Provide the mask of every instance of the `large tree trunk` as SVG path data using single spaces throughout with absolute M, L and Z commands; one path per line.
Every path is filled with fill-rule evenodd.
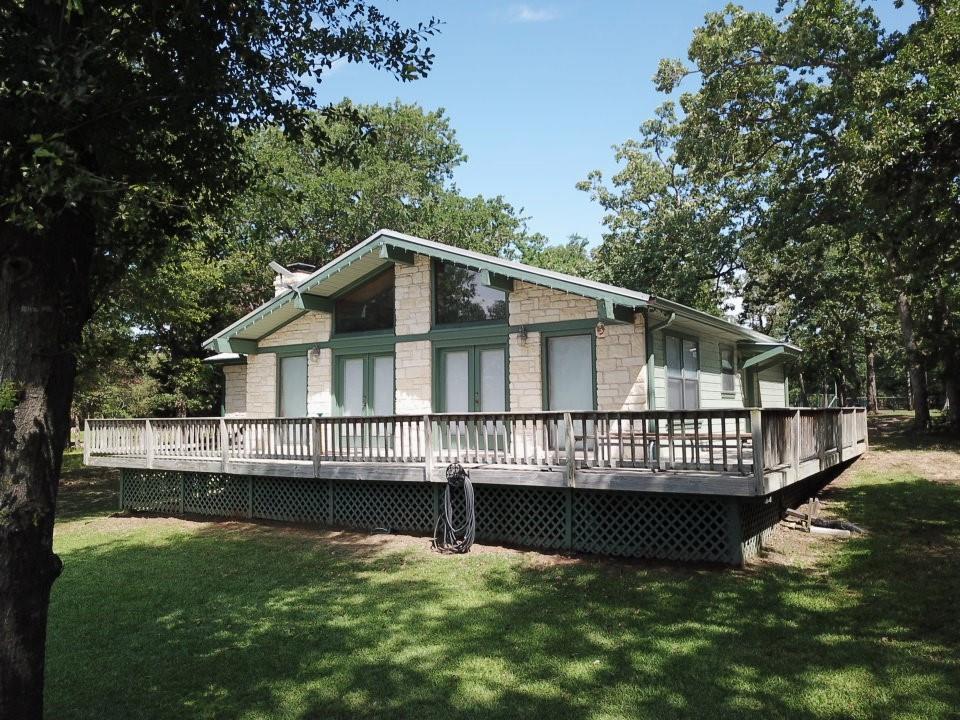
M 875 346 L 872 338 L 868 336 L 865 341 L 867 394 L 866 392 L 867 410 L 870 413 L 877 413 L 878 407 L 876 369 Z
M 902 339 L 907 361 L 914 418 L 915 430 L 925 430 L 929 427 L 930 417 L 928 402 L 926 376 L 922 360 L 916 342 L 910 299 L 905 292 L 901 291 L 898 297 L 897 305 Z
M 43 709 L 44 651 L 50 590 L 63 565 L 52 549 L 55 508 L 63 449 L 69 430 L 70 406 L 75 370 L 75 353 L 89 310 L 88 294 L 90 233 L 76 216 L 42 237 L 30 237 L 8 225 L 0 224 L 0 389 L 0 527 L 0 718 L 40 719 Z

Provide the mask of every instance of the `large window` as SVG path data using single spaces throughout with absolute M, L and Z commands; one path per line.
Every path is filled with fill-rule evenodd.
M 337 298 L 335 306 L 335 333 L 340 334 L 376 330 L 385 330 L 392 329 L 395 323 L 394 288 L 394 270 L 392 266 L 385 271 L 377 275 L 368 281 Z
M 506 322 L 508 314 L 507 303 L 507 292 L 483 285 L 478 271 L 457 265 L 440 261 L 434 261 L 434 295 L 436 325 L 477 322 Z
M 697 341 L 689 338 L 669 334 L 665 336 L 666 351 L 667 395 L 668 409 L 697 409 L 699 405 L 699 354 Z
M 307 356 L 303 355 L 279 357 L 279 389 L 280 387 L 278 414 L 282 417 L 303 417 L 307 415 Z
M 731 397 L 735 396 L 735 352 L 733 347 L 728 345 L 719 345 L 721 377 L 721 391 L 724 396 Z

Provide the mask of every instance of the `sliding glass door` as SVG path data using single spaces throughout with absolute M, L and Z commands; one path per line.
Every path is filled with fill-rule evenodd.
M 389 416 L 394 414 L 394 355 L 390 353 L 337 356 L 335 367 L 335 395 L 338 414 L 344 417 Z M 393 441 L 391 426 L 385 422 L 365 426 L 352 424 L 341 429 L 340 441 L 350 447 L 390 448 Z

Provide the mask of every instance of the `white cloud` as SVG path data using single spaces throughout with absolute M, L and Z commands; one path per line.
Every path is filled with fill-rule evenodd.
M 510 22 L 519 23 L 534 23 L 551 21 L 557 18 L 558 14 L 554 9 L 543 7 L 535 7 L 524 4 L 511 6 L 507 11 L 507 18 Z

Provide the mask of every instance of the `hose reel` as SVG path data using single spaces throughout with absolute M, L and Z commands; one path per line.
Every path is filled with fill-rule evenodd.
M 445 475 L 447 483 L 444 489 L 440 513 L 436 522 L 432 546 L 439 551 L 461 554 L 469 551 L 475 539 L 476 520 L 475 515 L 474 493 L 468 472 L 457 461 L 447 467 Z M 464 526 L 457 528 L 454 524 L 453 495 L 462 493 L 464 513 Z

